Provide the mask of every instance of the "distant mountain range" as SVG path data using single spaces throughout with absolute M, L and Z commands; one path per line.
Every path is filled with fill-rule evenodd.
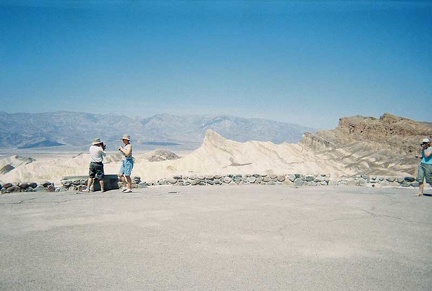
M 10 113 L 0 112 L 0 148 L 7 149 L 48 149 L 53 147 L 57 150 L 80 150 L 87 149 L 93 139 L 97 137 L 102 139 L 108 146 L 108 150 L 115 150 L 121 143 L 121 137 L 125 132 L 131 135 L 134 147 L 138 149 L 153 149 L 163 147 L 172 149 L 187 150 L 198 148 L 202 142 L 206 131 L 211 129 L 232 140 L 243 142 L 250 140 L 269 141 L 276 143 L 288 142 L 293 143 L 299 142 L 305 132 L 315 132 L 315 129 L 289 123 L 253 118 L 244 118 L 227 115 L 195 115 L 179 116 L 164 114 L 141 118 L 137 117 L 130 117 L 114 114 L 96 114 L 62 111 L 43 113 Z

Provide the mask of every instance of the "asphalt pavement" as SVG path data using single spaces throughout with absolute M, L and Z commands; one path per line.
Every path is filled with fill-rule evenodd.
M 242 185 L 238 186 L 175 186 L 135 189 L 133 193 L 123 193 L 118 190 L 89 193 L 74 192 L 5 194 L 0 196 L 0 290 L 432 290 L 432 196 L 416 197 L 417 189 L 349 187 L 301 187 Z

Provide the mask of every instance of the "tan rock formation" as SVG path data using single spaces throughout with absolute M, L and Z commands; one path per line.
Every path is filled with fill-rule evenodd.
M 306 134 L 300 143 L 314 151 L 319 157 L 320 155 L 333 160 L 339 160 L 346 165 L 347 169 L 351 169 L 360 174 L 387 175 L 393 175 L 397 172 L 405 172 L 411 175 L 415 175 L 419 160 L 415 158 L 415 154 L 419 154 L 420 150 L 419 144 L 421 139 L 425 137 L 432 137 L 432 123 L 424 122 L 420 122 L 386 113 L 379 118 L 358 116 L 341 118 L 338 126 L 335 130 L 320 131 L 315 134 Z

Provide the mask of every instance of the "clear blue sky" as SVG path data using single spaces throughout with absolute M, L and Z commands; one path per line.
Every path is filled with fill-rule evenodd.
M 359 115 L 378 117 L 387 112 L 421 121 L 432 121 L 432 2 L 426 1 L 169 1 L 124 1 L 96 0 L 40 1 L 0 0 L 0 112 L 46 112 L 62 110 L 108 114 L 113 113 L 145 117 L 160 113 L 183 115 L 190 114 L 229 114 L 245 117 L 255 117 L 290 122 L 322 129 L 330 129 L 336 126 L 340 117 Z

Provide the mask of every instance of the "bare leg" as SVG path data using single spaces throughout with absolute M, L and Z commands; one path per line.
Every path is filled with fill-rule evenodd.
M 125 187 L 125 183 L 126 183 L 123 175 L 121 174 L 119 174 L 118 177 L 121 183 L 122 183 L 122 189 L 123 187 L 122 191 Z
M 90 192 L 91 190 L 91 188 L 94 182 L 94 178 L 89 178 L 88 181 L 88 186 L 87 191 Z
M 101 188 L 101 192 L 105 192 L 104 186 L 104 182 L 103 178 L 99 180 Z
M 127 181 L 127 187 L 130 191 L 132 187 L 132 183 L 131 178 L 130 176 L 125 176 L 125 177 Z
M 422 182 L 420 183 L 419 184 L 419 191 L 418 196 L 422 196 L 424 191 L 424 183 Z

